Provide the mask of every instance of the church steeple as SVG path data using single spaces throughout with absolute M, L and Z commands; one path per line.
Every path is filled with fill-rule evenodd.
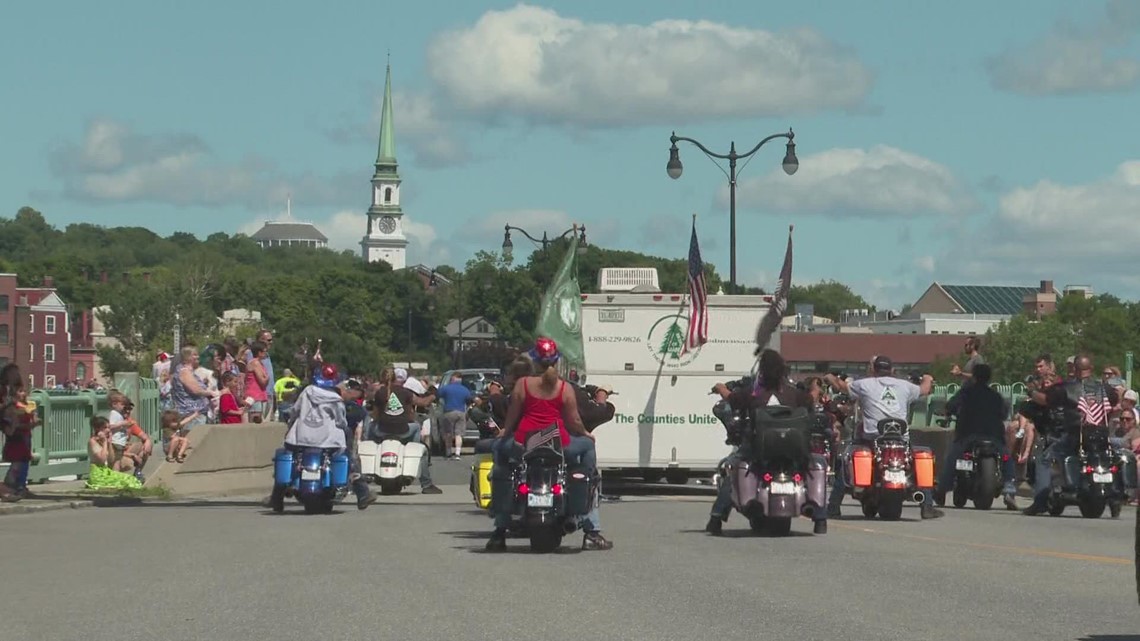
M 400 203 L 400 188 L 402 182 L 398 174 L 394 140 L 394 125 L 391 86 L 391 64 L 387 65 L 378 149 L 374 173 L 371 180 L 372 188 L 371 205 L 368 209 L 366 233 L 361 241 L 362 257 L 369 262 L 384 261 L 389 263 L 393 269 L 403 269 L 406 264 L 406 248 L 409 241 L 403 230 L 403 213 Z
M 389 62 L 386 69 L 386 77 L 382 109 L 378 153 L 376 161 L 377 170 L 382 166 L 393 168 L 397 165 L 394 138 L 394 130 L 391 85 L 391 67 Z

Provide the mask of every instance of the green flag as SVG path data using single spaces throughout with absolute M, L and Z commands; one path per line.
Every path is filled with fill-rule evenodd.
M 571 243 L 566 255 L 552 283 L 545 293 L 540 310 L 536 331 L 536 335 L 551 338 L 557 343 L 561 354 L 560 369 L 564 376 L 572 369 L 577 371 L 580 377 L 585 374 L 584 350 L 581 329 L 581 294 L 577 279 L 576 261 L 577 253 L 577 243 Z

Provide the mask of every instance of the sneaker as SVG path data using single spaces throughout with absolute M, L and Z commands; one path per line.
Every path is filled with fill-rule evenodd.
M 443 494 L 442 490 L 433 484 L 429 486 L 422 488 L 421 494 Z
M 723 522 L 720 517 L 715 516 L 711 516 L 706 526 L 705 531 L 714 536 L 720 536 L 722 533 Z
M 1022 511 L 1022 514 L 1029 516 L 1035 516 L 1040 514 L 1045 511 L 1045 508 L 1037 505 L 1038 504 L 1034 503 L 1027 508 Z
M 1011 494 L 1003 494 L 1003 501 L 1008 511 L 1016 511 L 1018 508 L 1016 501 L 1015 495 Z
M 582 548 L 584 550 L 608 550 L 613 548 L 613 543 L 602 536 L 600 532 L 595 531 L 585 533 Z
M 921 518 L 925 520 L 940 518 L 945 515 L 943 511 L 936 508 L 931 504 L 923 504 L 921 508 Z
M 1110 518 L 1115 519 L 1119 519 L 1122 509 L 1122 504 L 1117 501 L 1113 501 L 1109 503 Z
M 492 534 L 485 547 L 486 550 L 490 552 L 501 552 L 506 550 L 506 531 L 502 528 L 497 528 Z
M 377 501 L 377 497 L 375 493 L 369 491 L 368 495 L 357 500 L 357 506 L 358 510 L 365 510 L 369 506 Z

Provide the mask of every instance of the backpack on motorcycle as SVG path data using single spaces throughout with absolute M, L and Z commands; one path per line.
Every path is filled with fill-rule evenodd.
M 814 421 L 807 408 L 780 406 L 752 407 L 749 412 L 752 429 L 751 445 L 754 455 L 761 459 L 783 458 L 798 462 L 805 462 L 811 459 L 810 434 Z

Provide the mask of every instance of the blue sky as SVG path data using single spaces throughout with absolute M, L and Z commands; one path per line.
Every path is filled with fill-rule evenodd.
M 929 283 L 1086 284 L 1133 299 L 1140 295 L 1133 256 L 1140 240 L 1140 136 L 1134 124 L 1140 101 L 1140 3 L 1063 1 L 790 3 L 585 0 L 531 4 L 434 0 L 422 3 L 199 2 L 23 3 L 5 9 L 9 29 L 0 45 L 0 75 L 6 88 L 0 136 L 8 162 L 0 176 L 0 215 L 31 204 L 58 227 L 78 221 L 197 233 L 253 231 L 266 219 L 281 219 L 291 193 L 293 218 L 315 222 L 339 247 L 354 248 L 364 232 L 387 52 L 392 54 L 396 138 L 412 262 L 460 264 L 479 249 L 498 249 L 504 223 L 555 233 L 581 221 L 595 244 L 677 257 L 686 256 L 690 215 L 696 213 L 704 258 L 728 274 L 727 180 L 696 148 L 682 143 L 683 177 L 675 182 L 665 175 L 670 131 L 695 138 L 718 151 L 749 148 L 766 135 L 794 128 L 801 167 L 794 177 L 782 175 L 780 141 L 765 146 L 741 172 L 738 199 L 738 270 L 741 283 L 771 287 L 780 268 L 788 224 L 796 224 L 794 281 L 842 280 L 880 306 L 910 303 Z

